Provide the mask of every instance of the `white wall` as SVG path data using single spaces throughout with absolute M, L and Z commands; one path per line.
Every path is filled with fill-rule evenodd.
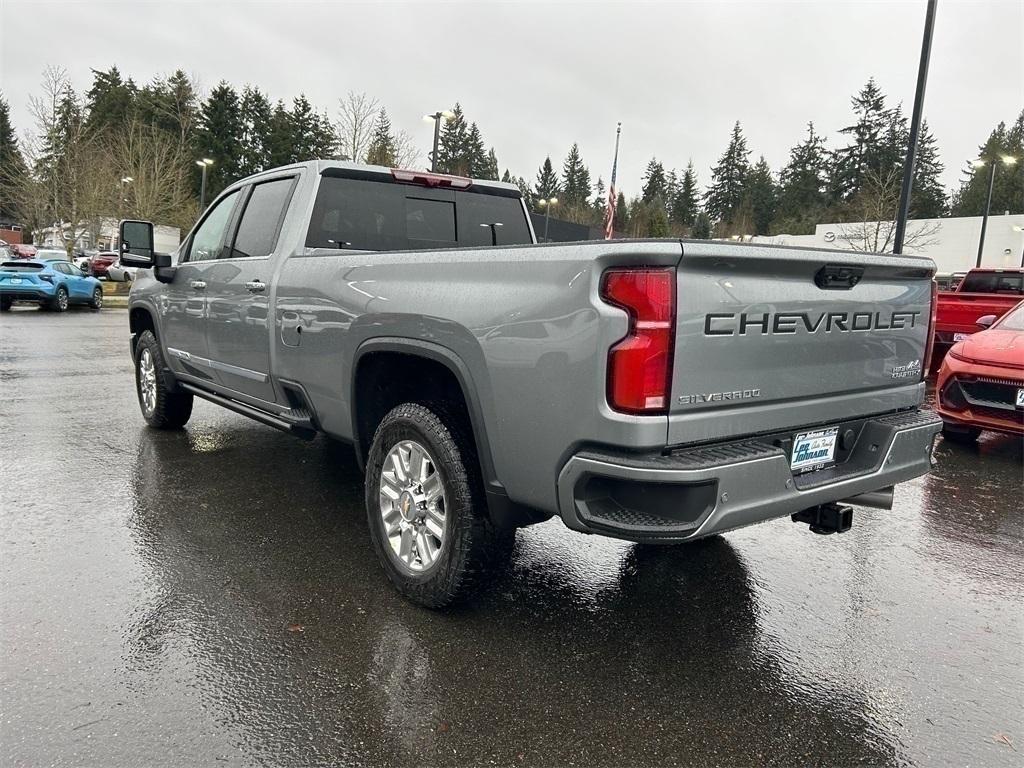
M 921 249 L 907 249 L 905 253 L 928 256 L 934 260 L 940 273 L 963 271 L 975 267 L 982 220 L 981 216 L 918 220 L 908 221 L 908 234 L 923 226 L 938 225 L 938 230 L 931 239 L 936 242 Z M 989 216 L 982 262 L 983 267 L 1020 267 L 1024 248 L 1024 214 Z M 779 235 L 767 237 L 754 237 L 751 241 L 786 245 L 845 249 L 847 245 L 842 239 L 843 226 L 849 234 L 858 225 L 830 223 L 817 225 L 814 235 Z

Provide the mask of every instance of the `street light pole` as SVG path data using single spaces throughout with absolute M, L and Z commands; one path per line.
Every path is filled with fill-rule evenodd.
M 987 162 L 990 163 L 990 176 L 982 221 L 976 264 L 976 268 L 980 268 L 982 263 L 983 250 L 991 204 L 993 192 L 996 169 L 997 159 L 1002 161 L 1006 165 L 1011 166 L 1017 163 L 1017 158 L 1007 155 L 1003 155 L 998 158 L 994 157 L 988 160 L 980 159 L 973 162 L 974 168 L 979 168 Z
M 455 117 L 455 113 L 449 110 L 443 110 L 430 114 L 424 115 L 424 121 L 434 121 L 433 148 L 431 154 L 431 172 L 437 172 L 437 158 L 439 146 L 440 128 L 442 122 L 447 122 Z
M 548 199 L 541 199 L 537 201 L 537 204 L 545 208 L 545 220 L 544 235 L 543 237 L 544 241 L 548 241 L 548 234 L 550 215 L 550 209 L 559 201 L 555 196 Z
M 206 183 L 207 177 L 207 170 L 209 166 L 213 164 L 213 160 L 205 157 L 204 159 L 196 161 L 196 164 L 201 167 L 202 171 L 201 183 L 200 214 L 205 208 Z
M 996 166 L 994 159 L 990 164 L 990 176 L 985 207 L 984 208 L 976 262 L 976 268 L 980 268 L 982 263 L 983 248 L 986 234 L 987 224 L 993 191 Z
M 902 254 L 911 198 L 918 140 L 923 111 L 923 104 L 927 80 L 936 9 L 937 0 L 928 0 L 923 41 L 920 58 L 916 92 L 911 122 L 907 154 L 905 159 L 900 201 L 895 230 L 893 254 Z

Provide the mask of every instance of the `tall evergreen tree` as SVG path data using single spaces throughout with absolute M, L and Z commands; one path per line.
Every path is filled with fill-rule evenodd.
M 561 192 L 559 181 L 549 157 L 547 157 L 538 171 L 537 177 L 533 192 L 535 200 L 540 199 L 549 199 L 552 197 L 557 197 Z
M 470 126 L 466 136 L 464 148 L 463 160 L 466 170 L 459 175 L 469 176 L 475 178 L 485 178 L 485 174 L 489 172 L 489 163 L 481 133 L 475 121 Z
M 629 210 L 626 199 L 623 192 L 619 191 L 616 197 L 616 204 L 613 222 L 613 230 L 620 232 L 627 232 L 630 223 L 629 218 Z
M 698 214 L 695 220 L 691 236 L 696 239 L 710 239 L 712 232 L 712 222 L 706 211 L 702 210 Z
M 200 128 L 196 137 L 196 149 L 199 157 L 212 159 L 215 163 L 207 170 L 207 201 L 211 200 L 220 190 L 241 176 L 242 136 L 243 131 L 238 94 L 226 81 L 222 81 L 212 91 L 200 110 Z M 198 192 L 200 175 L 196 174 L 196 192 Z
M 590 174 L 580 154 L 578 146 L 575 142 L 570 149 L 562 167 L 562 185 L 561 202 L 566 210 L 576 213 L 583 211 L 587 207 L 591 192 L 591 185 Z
M 395 139 L 392 133 L 391 124 L 385 109 L 381 108 L 378 114 L 378 118 L 373 131 L 365 160 L 367 164 L 393 167 L 397 164 Z
M 948 210 L 947 195 L 940 178 L 944 168 L 940 160 L 936 140 L 929 130 L 927 122 L 923 120 L 919 139 L 915 162 L 913 188 L 911 198 L 911 215 L 916 218 L 936 218 L 944 216 Z
M 242 130 L 239 163 L 239 172 L 241 176 L 247 176 L 271 167 L 271 136 L 273 111 L 268 97 L 257 88 L 247 86 L 243 91 L 240 104 Z
M 969 163 L 964 171 L 964 177 L 959 188 L 953 196 L 952 213 L 956 216 L 982 216 L 985 206 L 992 163 L 995 163 L 995 176 L 992 195 L 991 212 L 1024 213 L 1024 174 L 1021 169 L 1024 158 L 1024 111 L 1009 129 L 1003 121 L 991 132 L 988 138 L 979 148 L 978 158 L 985 163 L 977 167 Z M 1017 164 L 1009 167 L 1001 161 L 1002 156 L 1016 157 Z
M 332 126 L 327 116 L 317 113 L 303 93 L 293 100 L 293 105 L 290 115 L 290 124 L 293 161 L 331 158 L 334 154 L 336 138 Z
M 777 200 L 776 195 L 776 187 L 771 170 L 765 158 L 761 156 L 759 160 L 751 169 L 745 183 L 746 189 L 745 193 L 750 209 L 754 230 L 753 234 L 764 235 L 768 233 L 775 214 Z
M 813 123 L 808 123 L 808 134 L 805 140 L 791 149 L 789 161 L 780 172 L 776 218 L 773 231 L 791 234 L 812 234 L 828 203 L 827 189 L 829 161 L 823 138 L 815 132 Z
M 732 131 L 729 143 L 726 150 L 712 170 L 712 181 L 705 196 L 705 210 L 714 222 L 728 222 L 739 207 L 743 200 L 749 169 L 749 151 L 738 120 Z
M 19 188 L 26 178 L 27 170 L 10 117 L 9 107 L 6 100 L 0 95 L 0 220 L 16 221 L 15 198 L 14 190 Z
M 830 182 L 830 193 L 835 201 L 849 201 L 863 188 L 868 171 L 879 171 L 883 161 L 883 142 L 887 130 L 892 129 L 892 117 L 886 108 L 884 96 L 872 77 L 851 102 L 856 121 L 839 132 L 851 138 L 848 145 L 835 151 Z
M 642 201 L 650 204 L 657 203 L 664 208 L 668 200 L 668 183 L 663 164 L 653 157 L 648 163 L 643 175 Z
M 120 131 L 134 115 L 137 89 L 130 79 L 125 82 L 116 66 L 112 66 L 108 71 L 93 70 L 93 84 L 86 93 L 87 128 L 94 133 L 111 130 Z
M 291 121 L 289 113 L 283 102 L 279 100 L 275 105 L 271 116 L 267 144 L 270 168 L 291 163 L 294 159 L 292 139 Z
M 591 204 L 591 220 L 595 225 L 599 225 L 603 224 L 606 213 L 607 205 L 607 190 L 602 177 L 599 176 L 594 187 L 594 198 Z
M 479 178 L 490 180 L 498 180 L 499 176 L 499 166 L 495 150 L 492 146 L 488 153 L 485 167 Z
M 691 160 L 676 187 L 670 202 L 670 223 L 676 227 L 683 234 L 689 234 L 692 229 L 699 210 L 700 205 L 697 178 L 692 160 Z
M 469 127 L 466 121 L 464 113 L 460 104 L 456 103 L 452 110 L 454 117 L 444 124 L 440 132 L 437 163 L 438 170 L 443 173 L 465 176 L 470 174 L 472 163 L 472 154 L 468 147 Z
M 192 144 L 195 139 L 200 109 L 196 87 L 190 78 L 181 70 L 177 70 L 166 79 L 158 78 L 140 90 L 136 99 L 136 110 L 143 123 L 161 128 L 177 139 L 178 146 L 183 148 Z

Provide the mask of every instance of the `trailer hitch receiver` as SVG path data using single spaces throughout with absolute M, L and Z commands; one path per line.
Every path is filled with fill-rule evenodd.
M 808 524 L 811 531 L 815 533 L 824 535 L 844 532 L 850 529 L 853 523 L 853 511 L 852 507 L 840 504 L 831 503 L 808 508 L 790 516 L 793 522 Z

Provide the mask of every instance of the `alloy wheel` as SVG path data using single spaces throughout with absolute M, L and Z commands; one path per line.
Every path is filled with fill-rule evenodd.
M 139 388 L 142 400 L 143 409 L 146 415 L 152 414 L 156 407 L 157 391 L 156 373 L 153 355 L 149 349 L 143 349 L 140 354 L 139 361 Z
M 433 458 L 421 444 L 410 440 L 403 440 L 391 448 L 384 460 L 379 485 L 379 505 L 385 536 L 399 564 L 408 572 L 421 573 L 429 569 L 438 561 L 447 533 L 446 494 L 444 483 Z

